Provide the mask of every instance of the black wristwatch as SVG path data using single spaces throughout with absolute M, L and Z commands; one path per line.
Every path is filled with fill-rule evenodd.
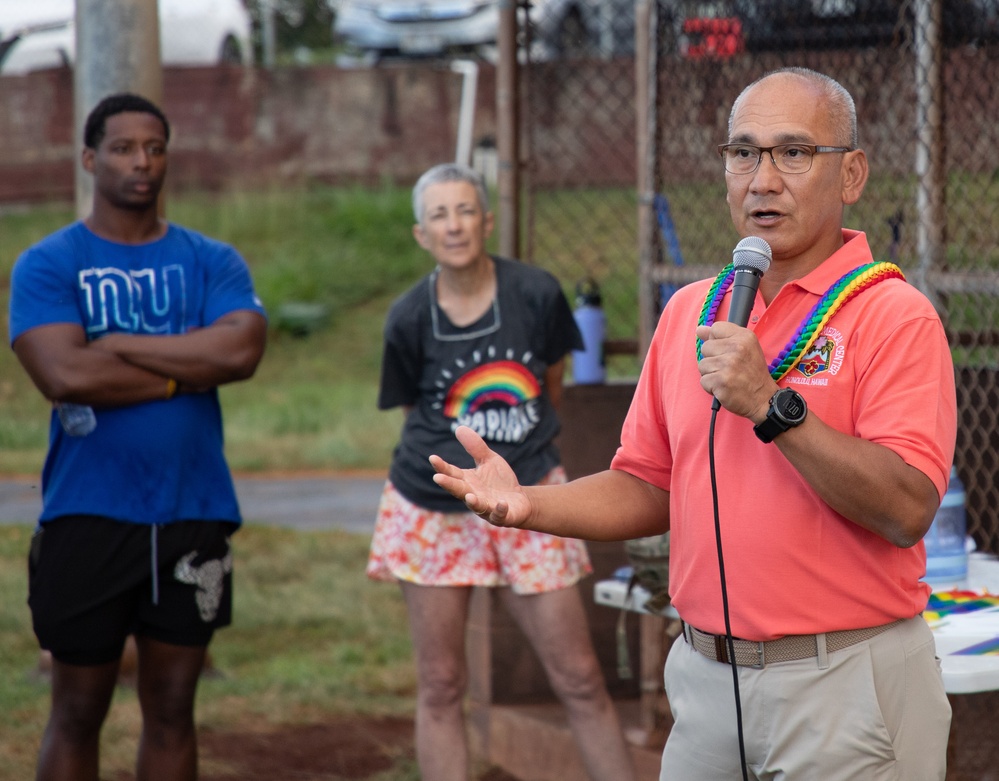
M 807 408 L 804 398 L 796 391 L 790 388 L 781 388 L 771 397 L 766 419 L 754 427 L 754 432 L 762 442 L 769 443 L 780 434 L 801 424 L 805 419 L 807 412 Z

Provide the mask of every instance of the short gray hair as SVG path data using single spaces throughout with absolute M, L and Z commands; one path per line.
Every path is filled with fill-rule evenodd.
M 771 77 L 784 74 L 794 75 L 804 79 L 822 90 L 828 102 L 828 108 L 836 137 L 835 142 L 846 145 L 853 149 L 857 149 L 859 145 L 859 137 L 856 108 L 852 96 L 838 81 L 824 74 L 805 67 L 792 66 L 770 71 L 754 81 L 743 90 L 733 104 L 729 118 L 728 129 L 730 138 L 736 111 L 744 97 L 754 86 Z
M 467 166 L 456 163 L 443 163 L 435 166 L 426 171 L 417 181 L 412 191 L 412 204 L 415 218 L 417 223 L 423 225 L 423 197 L 426 190 L 431 185 L 448 182 L 466 182 L 471 184 L 475 187 L 480 207 L 483 212 L 490 212 L 488 191 L 482 176 L 475 170 Z

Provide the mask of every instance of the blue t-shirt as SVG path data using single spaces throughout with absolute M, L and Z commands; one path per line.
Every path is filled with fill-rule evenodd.
M 11 344 L 28 329 L 50 324 L 79 324 L 90 340 L 112 333 L 172 335 L 207 326 L 236 309 L 263 312 L 245 262 L 231 246 L 171 224 L 163 238 L 143 245 L 125 245 L 99 238 L 81 223 L 73 223 L 23 252 L 12 271 L 9 322 Z M 158 524 L 182 520 L 241 521 L 234 488 L 223 452 L 223 427 L 217 391 L 129 405 L 96 409 L 97 428 L 81 438 L 65 434 L 54 412 L 50 426 L 49 447 L 42 475 L 43 522 L 68 514 L 99 515 L 131 523 Z

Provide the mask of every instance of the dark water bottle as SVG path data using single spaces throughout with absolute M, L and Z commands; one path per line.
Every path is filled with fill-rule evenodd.
M 88 435 L 96 428 L 97 422 L 92 406 L 70 403 L 57 403 L 56 408 L 61 425 L 67 435 L 80 437 Z
M 965 580 L 967 576 L 968 560 L 966 545 L 966 525 L 965 488 L 956 471 L 956 467 L 952 467 L 948 488 L 929 530 L 924 539 L 927 558 L 927 571 L 924 579 L 931 584 L 948 584 Z

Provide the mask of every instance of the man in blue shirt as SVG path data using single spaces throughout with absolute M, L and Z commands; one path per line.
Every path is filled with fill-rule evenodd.
M 138 95 L 120 94 L 103 99 L 86 120 L 82 166 L 95 178 L 92 214 L 42 240 L 19 257 L 11 277 L 10 336 L 14 352 L 37 387 L 53 405 L 49 447 L 42 475 L 43 508 L 29 557 L 29 599 L 36 636 L 53 658 L 52 708 L 40 751 L 37 780 L 97 781 L 100 730 L 108 712 L 126 636 L 134 634 L 138 653 L 138 694 L 144 721 L 136 777 L 186 781 L 196 779 L 197 757 L 193 712 L 196 686 L 214 630 L 230 623 L 232 558 L 228 538 L 242 520 L 224 453 L 218 385 L 252 377 L 265 348 L 266 319 L 245 263 L 233 248 L 161 219 L 157 202 L 166 175 L 169 123 L 158 107 Z M 63 414 L 74 409 L 91 423 L 76 429 Z

